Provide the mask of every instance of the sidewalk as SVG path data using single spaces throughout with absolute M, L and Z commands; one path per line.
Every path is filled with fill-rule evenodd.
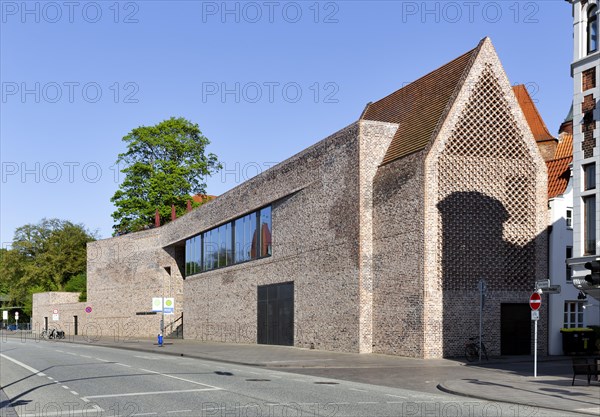
M 575 386 L 571 386 L 571 359 L 567 357 L 541 357 L 538 367 L 538 378 L 532 378 L 532 359 L 528 357 L 499 358 L 480 364 L 466 364 L 458 360 L 440 359 L 425 360 L 374 354 L 339 353 L 280 346 L 235 344 L 204 342 L 193 340 L 167 339 L 163 347 L 158 346 L 155 340 L 141 339 L 134 341 L 116 340 L 106 337 L 95 340 L 87 340 L 79 336 L 71 337 L 55 343 L 76 343 L 190 357 L 228 363 L 273 368 L 286 371 L 428 392 L 442 391 L 461 396 L 496 402 L 509 402 L 534 407 L 539 407 L 600 416 L 600 383 L 593 381 L 589 387 L 584 376 L 577 376 Z M 29 335 L 20 339 L 25 342 L 36 341 Z M 14 334 L 8 337 L 14 338 L 20 335 Z

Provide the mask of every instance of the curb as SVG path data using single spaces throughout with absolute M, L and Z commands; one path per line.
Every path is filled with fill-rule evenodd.
M 486 397 L 470 393 L 466 393 L 451 389 L 444 386 L 442 382 L 436 386 L 439 391 L 450 394 L 470 398 L 482 400 L 490 402 L 499 402 L 509 404 L 514 404 L 526 406 L 530 407 L 533 405 L 530 403 L 520 402 L 517 397 L 513 400 L 503 400 L 493 399 Z M 535 407 L 549 410 L 566 412 L 571 413 L 576 412 L 571 409 L 566 409 L 549 406 L 541 406 L 536 404 Z M 597 412 L 589 411 L 585 411 L 577 410 L 576 413 L 598 416 Z

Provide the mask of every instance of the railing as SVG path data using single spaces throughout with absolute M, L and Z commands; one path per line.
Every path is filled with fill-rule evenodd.
M 183 338 L 183 312 L 182 312 L 180 317 L 165 325 L 165 330 L 169 329 L 168 330 L 168 334 L 167 337 Z

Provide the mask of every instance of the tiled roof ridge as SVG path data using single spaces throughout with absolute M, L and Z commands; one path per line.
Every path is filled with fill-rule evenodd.
M 524 84 L 517 84 L 512 87 L 514 93 L 536 141 L 537 142 L 555 141 L 558 139 L 550 133 L 533 100 L 529 92 Z
M 433 70 L 427 73 L 398 89 L 387 95 L 379 99 L 374 102 L 368 102 L 360 117 L 361 120 L 368 112 L 369 108 L 375 103 L 379 102 L 396 94 L 412 86 L 416 83 L 425 79 L 431 76 L 435 73 L 439 71 L 443 68 L 453 63 L 470 54 L 477 55 L 477 54 L 473 52 L 478 52 L 486 38 L 484 38 L 476 47 L 447 62 Z M 475 59 L 471 58 L 470 62 L 465 71 L 465 73 L 469 69 Z
M 480 41 L 476 48 L 472 49 L 392 93 L 373 103 L 369 103 L 364 110 L 360 120 L 371 120 L 398 124 L 398 128 L 382 162 L 383 165 L 415 152 L 425 149 L 437 134 L 454 103 L 464 84 L 465 80 L 484 46 L 490 39 L 486 37 Z

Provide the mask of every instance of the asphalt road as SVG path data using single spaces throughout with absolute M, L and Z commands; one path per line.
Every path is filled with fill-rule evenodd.
M 239 366 L 211 361 L 87 345 L 66 344 L 41 341 L 9 339 L 1 344 L 0 361 L 0 382 L 3 393 L 0 397 L 0 416 L 54 417 L 105 416 L 225 416 L 229 417 L 246 416 L 390 416 L 500 416 L 565 416 L 565 413 L 508 404 L 481 401 L 439 393 L 402 389 L 247 366 Z

